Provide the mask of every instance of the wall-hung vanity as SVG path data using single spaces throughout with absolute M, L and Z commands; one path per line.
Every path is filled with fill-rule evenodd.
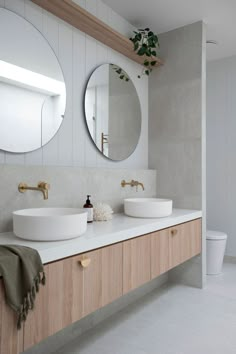
M 31 311 L 22 331 L 16 331 L 16 319 L 13 313 L 6 304 L 4 298 L 3 283 L 0 284 L 0 312 L 1 322 L 5 325 L 0 327 L 0 353 L 17 354 L 83 317 L 106 305 L 191 258 L 201 253 L 201 211 L 174 210 L 173 214 L 169 217 L 161 219 L 139 219 L 127 217 L 123 215 L 116 215 L 113 220 L 105 223 L 95 223 L 89 227 L 86 234 L 74 240 L 48 243 L 29 242 L 17 239 L 10 233 L 0 234 L 0 243 L 19 243 L 23 245 L 34 246 L 39 252 L 45 265 L 47 280 L 46 286 L 41 288 L 37 298 L 35 310 Z

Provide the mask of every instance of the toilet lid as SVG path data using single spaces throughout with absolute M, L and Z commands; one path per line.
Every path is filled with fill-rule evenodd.
M 209 240 L 223 240 L 227 239 L 227 234 L 223 232 L 210 230 L 207 230 L 206 235 L 206 239 Z

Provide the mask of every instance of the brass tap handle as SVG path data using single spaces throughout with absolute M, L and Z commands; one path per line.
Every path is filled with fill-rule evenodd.
M 144 187 L 143 183 L 142 183 L 138 181 L 132 180 L 129 182 L 127 182 L 124 180 L 121 181 L 121 185 L 123 188 L 127 185 L 130 185 L 132 187 L 136 186 L 136 190 L 137 190 L 139 185 L 141 186 L 144 191 Z
M 90 265 L 91 261 L 91 259 L 89 258 L 86 258 L 79 260 L 79 264 L 83 267 L 81 268 L 86 268 Z
M 41 189 L 49 190 L 50 188 L 50 184 L 49 184 L 45 182 L 39 182 L 38 184 L 38 188 L 43 188 Z

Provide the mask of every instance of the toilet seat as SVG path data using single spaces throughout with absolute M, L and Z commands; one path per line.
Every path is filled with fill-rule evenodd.
M 216 240 L 214 241 L 222 240 L 226 240 L 227 238 L 227 234 L 223 232 L 210 230 L 207 230 L 206 233 L 206 239 L 209 240 Z

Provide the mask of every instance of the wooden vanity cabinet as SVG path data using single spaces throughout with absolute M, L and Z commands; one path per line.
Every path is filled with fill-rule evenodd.
M 46 286 L 41 286 L 36 298 L 34 310 L 30 312 L 21 332 L 16 330 L 16 314 L 6 305 L 4 293 L 3 282 L 0 280 L 0 354 L 18 354 L 87 315 L 104 306 L 132 290 L 144 284 L 196 255 L 201 253 L 201 219 L 192 221 L 105 247 L 50 263 L 45 265 L 46 279 Z

